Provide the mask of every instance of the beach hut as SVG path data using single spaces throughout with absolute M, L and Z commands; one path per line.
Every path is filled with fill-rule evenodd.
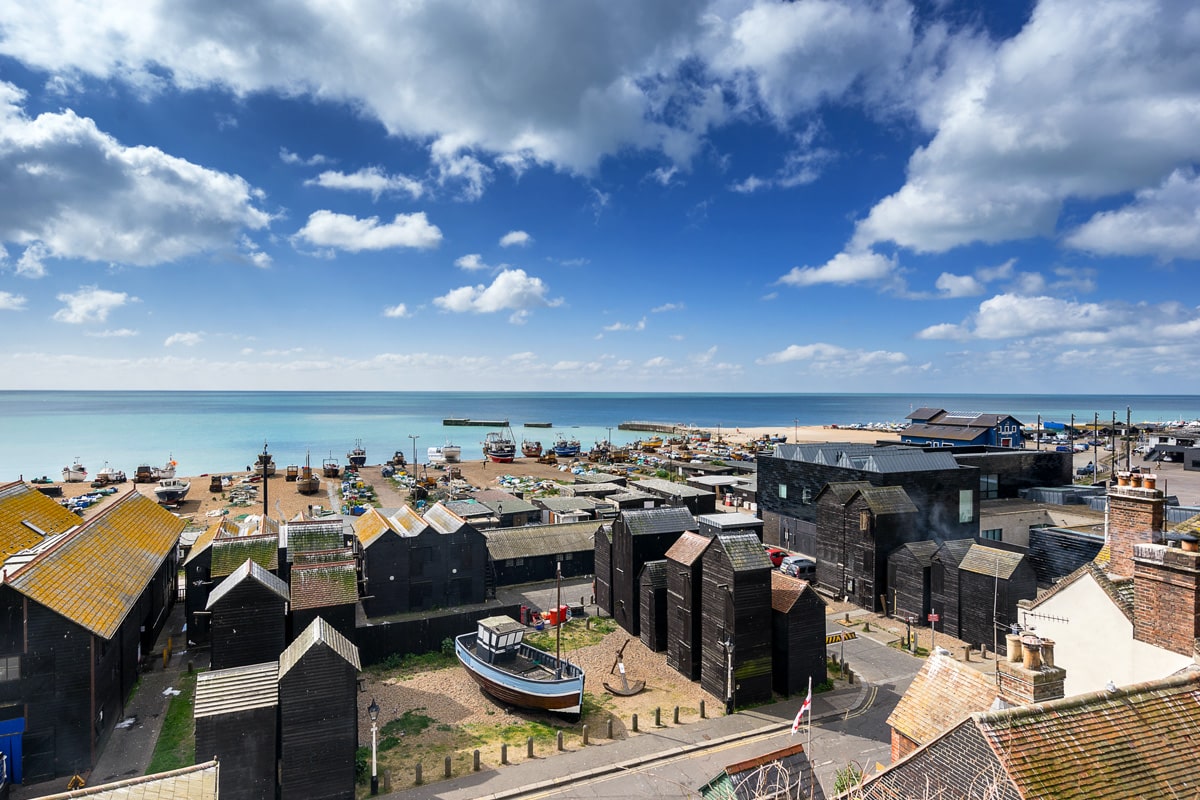
M 654 652 L 660 652 L 667 649 L 667 561 L 664 559 L 646 562 L 639 574 L 638 583 L 640 598 L 640 639 L 647 648 Z
M 773 570 L 771 575 L 772 639 L 772 674 L 774 691 L 785 696 L 806 692 L 808 685 L 819 686 L 827 680 L 825 652 L 826 622 L 826 603 L 808 582 Z
M 284 582 L 248 558 L 243 564 L 218 584 L 211 594 L 206 608 L 211 620 L 211 664 L 214 671 L 277 660 L 286 645 L 288 587 Z
M 219 796 L 224 800 L 273 800 L 276 796 L 276 769 L 278 758 L 278 661 L 274 659 L 266 663 L 202 672 L 197 675 L 194 705 L 196 762 L 215 757 L 219 764 Z
M 703 617 L 702 630 L 701 684 L 707 692 L 726 700 L 727 709 L 769 701 L 772 693 L 771 641 L 772 635 L 771 564 L 757 536 L 752 533 L 718 534 L 703 555 L 702 596 Z
M 667 664 L 692 681 L 700 677 L 701 662 L 702 582 L 702 568 L 704 551 L 712 544 L 712 537 L 693 532 L 684 532 L 666 553 L 668 594 L 667 599 Z

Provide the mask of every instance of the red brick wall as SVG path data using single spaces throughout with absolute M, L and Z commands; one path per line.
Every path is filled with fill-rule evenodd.
M 1187 656 L 1192 656 L 1200 627 L 1200 553 L 1192 553 L 1159 545 L 1150 550 L 1154 557 L 1139 558 L 1135 561 L 1134 580 L 1135 600 L 1134 635 L 1137 640 Z
M 918 748 L 918 744 L 902 734 L 893 729 L 891 733 L 891 759 L 893 764 Z
M 1164 519 L 1165 495 L 1161 490 L 1138 489 L 1123 487 L 1112 487 L 1108 493 L 1109 517 L 1108 521 L 1110 560 L 1108 572 L 1115 575 L 1133 576 L 1133 545 L 1141 543 L 1150 543 L 1154 532 L 1162 531 Z

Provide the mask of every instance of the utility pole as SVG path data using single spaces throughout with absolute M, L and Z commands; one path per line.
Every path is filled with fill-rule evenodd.
M 794 428 L 793 443 L 798 442 L 798 418 L 794 418 L 793 423 L 794 421 Z
M 1125 435 L 1124 437 L 1125 445 L 1126 472 L 1131 469 L 1131 456 L 1130 439 L 1129 435 L 1131 426 L 1131 407 L 1127 405 L 1127 411 Z
M 412 440 L 413 446 L 413 463 L 414 469 L 419 463 L 417 459 L 417 455 L 416 442 L 420 437 L 420 435 L 409 434 L 408 437 Z

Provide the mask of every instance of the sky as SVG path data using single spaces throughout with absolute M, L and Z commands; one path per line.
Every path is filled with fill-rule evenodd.
M 1077 0 L 1029 2 L 528 0 L 368 0 L 214 3 L 209 0 L 5 0 L 0 18 L 0 389 L 551 390 L 666 392 L 825 392 L 1200 393 L 1200 175 L 1200 7 L 1193 2 Z

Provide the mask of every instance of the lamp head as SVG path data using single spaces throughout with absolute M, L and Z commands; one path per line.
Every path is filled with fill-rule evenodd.
M 380 708 L 373 697 L 371 703 L 367 709 L 369 715 L 372 722 L 376 722 L 380 711 Z

